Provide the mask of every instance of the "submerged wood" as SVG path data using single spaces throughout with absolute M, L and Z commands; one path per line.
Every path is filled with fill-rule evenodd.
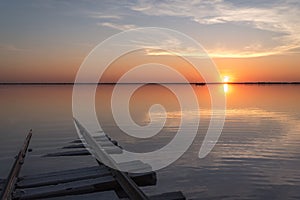
M 155 185 L 157 181 L 156 173 L 152 171 L 151 166 L 139 160 L 134 160 L 120 163 L 116 163 L 109 154 L 116 154 L 123 153 L 122 148 L 118 146 L 116 142 L 103 133 L 93 137 L 89 134 L 81 124 L 75 120 L 75 124 L 85 139 L 79 139 L 72 141 L 69 145 L 62 147 L 65 151 L 50 153 L 43 156 L 48 157 L 73 156 L 83 156 L 93 154 L 97 161 L 99 166 L 88 167 L 38 174 L 28 176 L 24 176 L 14 180 L 14 187 L 10 195 L 13 199 L 42 199 L 46 198 L 50 200 L 75 199 L 127 199 L 179 200 L 185 199 L 184 195 L 180 192 L 176 192 L 166 193 L 152 196 L 148 196 L 138 187 L 143 186 Z M 112 169 L 102 164 L 102 161 L 112 164 L 115 168 Z M 0 192 L 1 190 L 1 179 L 0 181 Z M 10 199 L 5 197 L 3 200 Z M 26 151 L 29 146 L 27 144 Z M 123 170 L 128 172 L 123 172 Z
M 42 157 L 53 157 L 68 156 L 78 156 L 91 155 L 89 151 L 85 149 L 83 150 L 77 150 L 67 151 L 52 153 L 47 154 Z
M 97 200 L 101 199 L 106 200 L 120 200 L 120 199 L 114 190 L 109 190 L 111 191 L 104 191 L 91 193 L 79 195 L 71 195 L 59 197 L 47 198 L 47 200 Z
M 52 157 L 69 156 L 82 156 L 91 155 L 90 151 L 89 151 L 86 149 L 81 149 L 83 150 L 79 150 L 63 151 L 54 153 L 50 153 L 43 156 L 45 157 Z M 111 154 L 121 154 L 123 150 L 117 147 L 113 146 L 111 147 L 103 147 L 103 149 L 106 153 Z
M 117 184 L 114 178 L 111 175 L 98 178 L 85 180 L 76 181 L 63 184 L 46 186 L 42 187 L 33 188 L 25 189 L 18 189 L 16 190 L 14 198 L 22 200 L 23 199 L 32 199 L 45 198 L 61 196 L 75 194 L 81 194 L 93 192 L 98 191 L 103 191 L 112 189 L 117 186 Z
M 1 200 L 7 200 L 11 199 L 11 195 L 15 187 L 15 183 L 16 183 L 19 173 L 24 162 L 24 161 L 27 151 L 32 135 L 32 131 L 31 129 L 27 136 L 23 145 L 18 154 L 7 178 L 5 183 L 3 187 L 3 190 L 1 194 Z
M 98 146 L 97 142 L 87 130 L 75 119 L 74 118 L 75 125 L 79 135 L 83 137 L 85 143 L 87 143 L 92 150 L 91 152 L 93 152 L 93 156 L 100 162 L 104 163 L 108 163 L 113 169 L 111 169 L 113 175 L 116 179 L 119 184 L 119 185 L 126 193 L 130 199 L 136 199 L 145 200 L 149 199 L 145 194 L 126 173 L 123 172 L 115 169 L 118 169 L 117 163 L 107 154 L 108 153 Z
M 81 172 L 73 173 L 69 173 L 51 176 L 40 175 L 44 178 L 25 178 L 17 183 L 17 188 L 27 188 L 44 186 L 49 185 L 54 185 L 64 183 L 81 180 L 92 179 L 101 177 L 111 175 L 110 171 L 106 168 L 98 168 L 98 170 L 93 170 L 85 171 L 84 168 Z
M 151 196 L 150 195 L 150 200 L 184 200 L 186 199 L 182 192 L 168 192 L 170 193 L 165 193 L 157 195 Z
M 82 172 L 83 171 L 87 172 L 101 170 L 107 168 L 103 165 L 99 166 L 96 166 L 81 168 L 67 170 L 51 172 L 48 173 L 38 174 L 27 176 L 20 177 L 19 180 L 23 180 L 25 179 L 29 180 L 34 179 L 40 179 L 47 178 L 53 176 L 70 175 Z
M 26 188 L 18 189 L 16 190 L 14 198 L 19 199 L 31 199 L 46 198 L 62 196 L 67 195 L 71 195 L 84 194 L 99 191 L 113 190 L 118 187 L 118 183 L 116 179 L 110 174 L 106 174 L 101 177 L 89 179 L 73 181 L 65 183 L 54 185 L 48 185 L 40 187 Z M 153 174 L 149 173 L 143 174 L 131 174 L 132 181 L 136 181 L 136 185 L 144 185 L 144 179 L 147 179 L 153 177 Z M 151 183 L 156 184 L 156 181 Z
M 54 185 L 71 182 L 79 180 L 92 179 L 105 176 L 111 175 L 111 173 L 108 168 L 100 168 L 99 166 L 99 170 L 86 170 L 83 168 L 81 168 L 82 172 L 68 172 L 52 174 L 51 173 L 43 174 L 36 175 L 32 177 L 31 176 L 23 177 L 19 180 L 17 184 L 17 188 L 21 189 L 45 186 Z M 150 172 L 146 173 L 142 173 L 138 174 L 134 173 L 130 173 L 129 176 L 135 181 L 138 186 L 144 186 L 155 185 L 157 180 L 156 177 L 156 173 L 154 172 Z

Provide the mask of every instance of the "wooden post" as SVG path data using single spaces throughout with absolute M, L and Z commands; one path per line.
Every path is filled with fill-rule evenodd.
M 13 190 L 14 190 L 17 179 L 25 158 L 29 144 L 30 140 L 32 136 L 32 130 L 30 130 L 23 145 L 18 154 L 16 157 L 15 161 L 7 178 L 4 186 L 3 191 L 1 195 L 1 200 L 9 200 L 11 199 Z

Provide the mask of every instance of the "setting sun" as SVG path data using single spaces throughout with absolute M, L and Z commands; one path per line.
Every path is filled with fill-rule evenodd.
M 224 84 L 225 83 L 229 82 L 230 79 L 229 76 L 224 76 L 223 79 Z

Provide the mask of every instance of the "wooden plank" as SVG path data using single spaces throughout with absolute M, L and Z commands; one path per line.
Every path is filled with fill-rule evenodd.
M 34 188 L 24 189 L 17 189 L 15 192 L 14 198 L 22 200 L 29 199 L 47 198 L 54 197 L 69 195 L 83 194 L 92 192 L 109 190 L 114 188 L 117 187 L 117 183 L 115 179 L 111 176 L 106 176 L 98 178 L 85 180 L 77 181 L 72 182 L 63 184 L 47 186 Z
M 133 166 L 131 165 L 135 166 L 139 165 L 143 165 L 146 164 L 139 160 L 134 160 L 132 161 L 125 162 L 119 163 L 116 164 L 120 167 L 120 168 L 128 166 Z
M 94 139 L 98 142 L 109 142 L 110 141 L 109 138 L 105 137 L 94 137 Z
M 24 143 L 17 156 L 6 181 L 4 185 L 3 190 L 1 194 L 1 200 L 6 200 L 11 199 L 11 195 L 15 187 L 15 184 L 17 180 L 19 173 L 24 162 L 27 151 L 32 135 L 32 131 L 31 129 L 27 136 Z
M 62 147 L 62 149 L 74 149 L 83 148 L 83 149 L 87 147 L 83 144 L 81 143 L 79 144 L 75 144 Z M 100 142 L 100 145 L 103 147 L 116 147 L 116 145 L 109 141 L 110 142 Z
M 106 167 L 103 165 L 99 165 L 101 166 L 96 166 L 81 168 L 72 169 L 68 170 L 58 171 L 46 173 L 33 175 L 20 177 L 19 179 L 21 180 L 25 179 L 29 180 L 34 179 L 40 179 L 47 178 L 53 176 L 57 176 L 70 175 L 82 172 L 84 171 L 85 172 L 96 171 L 104 169 L 105 171 Z
M 81 139 L 77 139 L 70 142 L 72 144 L 78 144 L 83 143 Z M 110 140 L 110 143 L 111 141 L 114 145 L 118 146 L 118 142 L 114 140 Z M 100 141 L 96 139 L 94 139 L 97 141 Z
M 158 195 L 150 196 L 150 200 L 184 200 L 186 199 L 182 192 L 178 191 L 180 192 L 172 192 L 160 194 Z
M 37 179 L 38 178 L 33 178 L 24 179 L 18 182 L 17 184 L 17 188 L 22 188 L 39 187 L 49 185 L 54 185 L 64 183 L 81 180 L 98 178 L 101 177 L 111 175 L 111 173 L 108 169 L 104 168 L 104 169 L 95 170 L 91 171 L 91 170 L 86 172 L 84 171 L 77 173 L 66 174 L 57 176 L 53 176 L 45 177 Z
M 74 140 L 69 143 L 82 143 L 82 140 L 78 139 Z
M 104 151 L 108 154 L 120 154 L 124 151 L 120 148 L 115 146 L 111 147 L 110 146 L 108 147 L 103 147 Z
M 53 153 L 48 153 L 50 154 L 43 155 L 43 157 L 54 157 L 69 156 L 82 156 L 91 155 L 89 151 L 85 149 L 83 150 L 79 150 L 65 151 Z
M 84 144 L 80 143 L 82 144 L 74 144 L 62 147 L 62 149 L 68 149 L 81 148 L 85 148 Z
M 121 166 L 119 169 L 122 171 L 132 173 L 139 173 L 150 172 L 152 171 L 152 167 L 151 166 L 147 164 L 142 164 L 144 165 L 133 165 Z
M 49 200 L 80 200 L 84 199 L 93 200 L 98 200 L 102 199 L 111 200 L 118 200 L 120 199 L 117 195 L 115 191 L 112 190 L 110 191 L 97 192 L 93 193 L 80 195 L 71 195 L 59 197 L 49 198 L 46 199 Z
M 102 165 L 97 168 L 99 169 L 94 169 L 94 167 L 90 168 L 84 168 L 73 170 L 58 172 L 49 173 L 43 174 L 39 174 L 31 176 L 27 176 L 19 178 L 19 180 L 17 184 L 17 188 L 22 189 L 22 188 L 39 187 L 48 185 L 52 185 L 70 182 L 79 180 L 90 179 L 105 176 L 111 173 L 108 168 L 107 168 Z M 148 172 L 146 173 L 130 173 L 129 175 L 134 181 L 138 186 L 144 186 L 155 185 L 157 180 L 155 172 Z
M 18 189 L 16 190 L 14 198 L 22 200 L 23 199 L 33 199 L 46 198 L 70 195 L 85 194 L 100 191 L 115 190 L 119 185 L 116 179 L 113 176 L 109 175 L 93 179 L 80 180 L 56 185 L 49 185 L 40 187 L 28 188 Z M 137 182 L 137 184 L 141 183 L 141 185 L 145 185 L 144 179 L 148 179 L 153 177 L 153 175 L 149 173 L 143 174 L 131 174 L 132 180 Z
M 156 185 L 157 181 L 156 173 L 154 172 L 147 172 L 145 173 L 130 173 L 128 174 L 138 186 L 145 186 Z
M 46 154 L 42 156 L 44 157 L 54 157 L 71 156 L 84 156 L 91 155 L 91 154 L 87 149 L 83 149 L 81 150 L 76 150 L 64 151 L 52 153 Z M 118 147 L 114 146 L 110 147 L 110 146 L 106 147 L 103 147 L 104 151 L 109 154 L 121 154 L 123 150 Z

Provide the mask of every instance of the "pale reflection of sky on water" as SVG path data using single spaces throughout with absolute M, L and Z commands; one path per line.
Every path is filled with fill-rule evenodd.
M 132 117 L 138 125 L 146 125 L 150 119 L 148 111 L 152 104 L 162 104 L 167 112 L 167 119 L 164 129 L 151 139 L 136 139 L 125 135 L 116 127 L 111 115 L 109 103 L 113 85 L 100 86 L 96 98 L 96 107 L 99 120 L 107 133 L 125 148 L 132 151 L 145 152 L 157 149 L 168 143 L 176 133 L 182 116 L 193 118 L 200 116 L 200 124 L 199 133 L 187 153 L 169 167 L 158 171 L 158 185 L 143 189 L 148 193 L 154 193 L 181 190 L 191 199 L 300 199 L 300 192 L 300 105 L 300 85 L 229 85 L 220 85 L 220 92 L 226 91 L 227 103 L 227 112 L 225 126 L 219 141 L 211 153 L 205 159 L 199 159 L 198 154 L 202 141 L 207 129 L 209 120 L 211 114 L 209 96 L 205 86 L 193 86 L 199 100 L 200 111 L 192 110 L 180 112 L 178 101 L 174 95 L 165 88 L 155 85 L 148 85 L 140 88 L 133 96 L 130 102 L 130 109 Z M 94 164 L 92 159 L 77 157 L 70 159 L 55 159 L 39 158 L 44 152 L 55 151 L 76 136 L 75 129 L 72 120 L 71 104 L 72 100 L 72 86 L 0 86 L 0 177 L 2 178 L 6 176 L 13 159 L 28 130 L 33 127 L 34 133 L 31 145 L 32 151 L 27 157 L 22 174 L 30 174 L 54 169 L 73 168 Z M 153 122 L 160 121 L 164 114 L 156 110 L 150 115 Z M 184 94 L 184 85 L 178 85 Z M 124 85 L 124 92 L 128 86 Z

